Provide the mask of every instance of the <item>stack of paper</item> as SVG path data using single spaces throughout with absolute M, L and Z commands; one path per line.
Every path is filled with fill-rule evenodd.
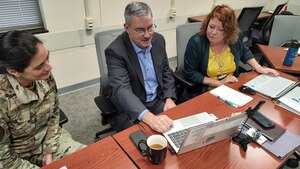
M 224 85 L 222 85 L 210 91 L 211 94 L 216 96 L 227 103 L 231 104 L 232 102 L 233 106 L 240 107 L 241 107 L 246 104 L 252 100 L 252 97 L 246 95 L 242 93 L 228 87 Z
M 275 102 L 275 104 L 288 110 L 298 115 L 300 115 L 300 87 L 297 86 L 292 90 L 280 98 Z

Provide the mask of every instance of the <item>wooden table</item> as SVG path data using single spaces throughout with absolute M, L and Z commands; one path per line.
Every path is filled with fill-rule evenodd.
M 67 156 L 42 168 L 45 169 L 58 169 L 63 166 L 65 166 L 69 169 L 111 169 L 118 168 L 122 169 L 124 168 L 129 169 L 133 169 L 137 168 L 115 141 L 113 138 L 109 136 L 99 141 L 88 146 L 87 147 Z
M 200 15 L 198 16 L 194 16 L 188 17 L 188 21 L 191 22 L 200 22 L 204 21 L 204 20 L 207 15 Z M 271 16 L 272 15 L 266 12 L 261 12 L 257 18 L 257 20 L 261 20 L 267 18 Z M 233 12 L 235 12 L 237 19 L 239 15 L 240 15 L 241 11 L 242 10 L 236 10 Z
M 140 123 L 144 126 L 145 130 L 138 125 L 134 126 L 112 136 L 116 139 L 116 140 L 139 167 L 145 169 L 149 168 L 153 169 L 168 168 L 166 169 L 189 168 L 239 168 L 248 169 L 257 168 L 278 168 L 286 159 L 281 160 L 266 151 L 260 146 L 254 143 L 249 143 L 247 152 L 244 152 L 239 146 L 239 145 L 229 139 L 224 140 L 192 151 L 178 156 L 176 155 L 172 155 L 168 150 L 166 159 L 161 165 L 153 165 L 148 161 L 146 157 L 141 156 L 139 152 L 130 140 L 129 138 L 129 134 L 138 130 L 144 130 L 145 134 L 149 136 L 155 132 L 149 128 L 145 123 Z M 162 113 L 168 115 L 171 119 L 176 119 L 202 112 L 214 113 L 219 118 L 229 117 L 233 112 L 245 111 L 249 106 L 253 107 L 262 99 L 260 95 L 254 95 L 253 100 L 241 108 L 234 108 L 207 92 L 186 102 L 179 105 L 174 108 Z M 264 115 L 293 132 L 300 135 L 300 117 L 280 107 L 274 105 L 274 103 L 270 100 L 266 100 L 265 105 L 260 110 Z M 259 75 L 253 71 L 246 74 L 239 78 L 239 82 L 227 86 L 236 89 L 246 82 Z M 287 74 L 281 73 L 281 75 L 290 79 L 296 80 L 296 78 Z
M 283 65 L 283 62 L 287 52 L 285 49 L 285 47 L 271 46 L 259 45 L 259 49 L 268 62 L 274 69 L 284 72 L 289 73 L 300 74 L 300 57 L 298 54 L 296 57 L 292 66 L 287 66 Z

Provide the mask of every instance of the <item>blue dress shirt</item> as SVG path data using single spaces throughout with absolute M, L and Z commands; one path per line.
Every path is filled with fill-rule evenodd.
M 157 95 L 157 91 L 158 83 L 156 75 L 153 64 L 151 53 L 150 51 L 152 47 L 152 44 L 144 50 L 143 50 L 136 45 L 135 43 L 131 41 L 131 42 L 136 53 L 138 57 L 139 62 L 142 72 L 144 80 L 145 87 L 146 93 L 146 102 L 150 102 L 154 100 L 155 99 Z M 143 116 L 148 111 L 147 109 L 140 113 L 139 117 L 138 115 L 138 120 L 142 121 L 141 120 Z

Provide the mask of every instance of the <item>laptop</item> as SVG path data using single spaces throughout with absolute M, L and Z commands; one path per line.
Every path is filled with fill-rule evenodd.
M 273 99 L 276 99 L 282 96 L 291 90 L 295 87 L 300 83 L 300 81 L 296 82 L 282 77 L 269 75 L 261 74 L 243 85 L 246 86 L 247 86 L 256 91 L 260 93 Z
M 166 138 L 171 146 L 178 155 L 188 152 L 201 147 L 206 146 L 219 141 L 223 140 L 232 136 L 240 125 L 245 119 L 247 115 L 244 113 L 231 117 L 224 118 L 219 120 L 212 114 L 207 114 L 209 113 L 205 112 L 183 118 L 173 121 L 174 127 L 170 130 L 163 133 Z

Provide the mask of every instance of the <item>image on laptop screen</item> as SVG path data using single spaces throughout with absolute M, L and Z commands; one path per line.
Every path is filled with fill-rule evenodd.
M 180 131 L 174 132 L 177 134 L 172 136 L 173 133 L 163 133 L 172 147 L 178 155 L 188 152 L 201 147 L 206 146 L 211 144 L 225 139 L 231 137 L 231 136 L 245 119 L 247 115 L 244 113 L 231 117 L 229 117 L 214 121 L 209 121 L 186 129 L 182 131 Z M 176 141 L 181 140 L 181 143 Z

